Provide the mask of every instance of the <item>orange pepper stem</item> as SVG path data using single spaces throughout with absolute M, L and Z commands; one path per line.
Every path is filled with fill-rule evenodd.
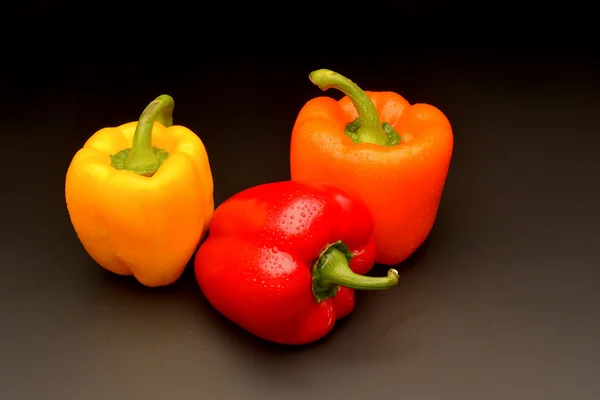
M 173 122 L 174 99 L 168 95 L 161 95 L 151 102 L 142 113 L 139 119 L 133 139 L 131 148 L 125 149 L 114 155 L 111 155 L 111 163 L 114 168 L 128 170 L 141 175 L 150 177 L 158 170 L 160 166 L 168 157 L 169 153 L 163 149 L 157 148 L 152 146 L 152 131 L 154 126 L 154 122 L 158 121 L 166 127 L 172 126 Z
M 310 73 L 309 79 L 323 91 L 333 88 L 341 91 L 351 100 L 358 114 L 358 119 L 349 124 L 346 128 L 346 132 L 355 143 L 370 143 L 385 146 L 396 144 L 399 140 L 397 134 L 390 125 L 386 123 L 382 124 L 377 111 L 372 101 L 362 89 L 349 79 L 336 72 L 326 69 L 320 69 Z
M 390 289 L 398 284 L 399 275 L 396 269 L 389 269 L 386 277 L 371 277 L 357 274 L 350 269 L 349 263 L 353 256 L 347 246 L 342 242 L 336 242 L 323 251 L 313 266 L 313 294 L 319 302 L 331 297 L 335 296 L 340 286 L 360 290 L 385 290 Z

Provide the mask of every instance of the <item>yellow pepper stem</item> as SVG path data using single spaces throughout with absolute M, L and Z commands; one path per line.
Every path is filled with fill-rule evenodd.
M 167 127 L 172 126 L 173 122 L 174 99 L 168 95 L 161 95 L 151 102 L 144 110 L 139 119 L 133 139 L 132 147 L 121 151 L 117 154 L 111 155 L 111 165 L 115 168 L 128 170 L 141 175 L 150 177 L 157 171 L 160 166 L 168 157 L 169 153 L 163 149 L 152 146 L 152 132 L 155 120 Z

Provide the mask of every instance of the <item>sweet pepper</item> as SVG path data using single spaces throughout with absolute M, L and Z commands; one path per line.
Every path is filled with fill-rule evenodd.
M 438 108 L 425 104 L 410 104 L 399 94 L 387 91 L 377 92 L 364 91 L 346 77 L 329 70 L 318 70 L 310 73 L 310 80 L 323 91 L 333 87 L 346 95 L 338 101 L 325 96 L 315 98 L 307 102 L 297 116 L 292 132 L 290 153 L 291 179 L 296 180 L 316 180 L 334 184 L 363 199 L 371 212 L 374 222 L 374 230 L 377 246 L 376 263 L 391 265 L 404 261 L 424 242 L 434 224 L 450 164 L 453 148 L 453 134 L 449 121 Z
M 387 277 L 371 277 L 363 275 L 370 271 L 374 263 L 375 251 L 371 216 L 362 201 L 333 186 L 314 183 L 284 181 L 259 185 L 240 192 L 227 200 L 217 208 L 211 221 L 208 236 L 197 252 L 195 259 L 195 273 L 199 287 L 209 302 L 223 315 L 247 331 L 268 341 L 290 345 L 306 344 L 325 336 L 332 328 L 336 320 L 348 315 L 354 308 L 354 289 L 377 290 L 389 289 L 398 283 L 398 272 L 390 269 Z
M 112 272 L 121 275 L 132 275 L 142 284 L 150 287 L 165 286 L 176 281 L 193 255 L 201 239 L 205 234 L 214 209 L 212 175 L 205 147 L 197 135 L 184 126 L 172 126 L 174 102 L 170 96 L 163 94 L 150 103 L 137 122 L 132 122 L 116 127 L 104 128 L 92 135 L 74 156 L 66 173 L 65 194 L 67 207 L 71 222 L 84 248 L 99 265 Z

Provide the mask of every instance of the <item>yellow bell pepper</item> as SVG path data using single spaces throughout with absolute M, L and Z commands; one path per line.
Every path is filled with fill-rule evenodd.
M 68 213 L 78 237 L 88 254 L 103 268 L 120 275 L 132 275 L 142 284 L 149 287 L 166 286 L 176 281 L 181 275 L 205 234 L 214 210 L 213 181 L 208 157 L 203 143 L 195 133 L 182 126 L 172 126 L 174 101 L 169 95 L 162 95 L 149 104 L 138 121 L 115 127 L 101 129 L 88 139 L 84 146 L 74 155 L 66 175 L 65 194 Z

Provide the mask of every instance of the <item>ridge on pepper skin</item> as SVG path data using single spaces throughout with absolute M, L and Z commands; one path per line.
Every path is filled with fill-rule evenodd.
M 375 92 L 362 90 L 352 81 L 333 71 L 324 69 L 311 72 L 310 80 L 322 90 L 337 89 L 346 95 L 338 101 L 324 96 L 309 100 L 300 111 L 293 128 L 290 146 L 291 179 L 303 181 L 321 181 L 336 185 L 364 200 L 373 217 L 377 251 L 376 263 L 394 265 L 406 260 L 425 241 L 435 222 L 453 152 L 453 135 L 451 126 L 445 115 L 434 106 L 425 104 L 411 104 L 400 95 L 389 91 Z
M 73 158 L 66 174 L 65 195 L 69 216 L 78 237 L 88 254 L 104 269 L 120 275 L 132 275 L 143 285 L 153 287 L 169 285 L 179 278 L 207 230 L 214 208 L 212 175 L 206 150 L 200 138 L 186 127 L 173 125 L 172 116 L 174 101 L 169 95 L 162 95 L 149 104 L 138 121 L 124 124 L 118 127 L 101 129 L 89 138 Z
M 207 299 L 221 314 L 252 334 L 272 342 L 291 345 L 305 344 L 320 339 L 330 331 L 337 320 L 350 314 L 354 307 L 354 289 L 369 290 L 387 290 L 398 284 L 398 272 L 390 269 L 387 277 L 364 277 L 374 265 L 375 245 L 371 215 L 361 200 L 334 186 L 309 182 L 284 181 L 259 185 L 240 192 L 228 199 L 217 208 L 210 223 L 209 236 L 200 247 L 195 258 L 195 275 L 200 288 Z

